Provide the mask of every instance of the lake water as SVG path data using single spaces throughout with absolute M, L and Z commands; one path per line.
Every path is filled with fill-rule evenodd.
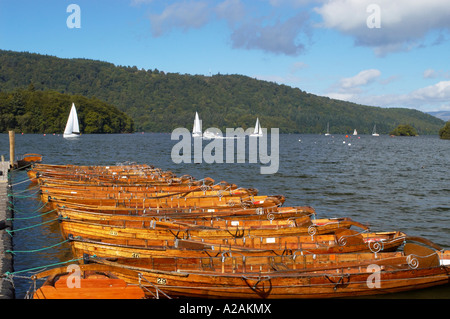
M 361 135 L 356 137 L 292 134 L 287 135 L 281 134 L 279 140 L 279 171 L 274 175 L 260 175 L 261 163 L 250 164 L 246 157 L 246 163 L 210 164 L 175 164 L 171 158 L 172 147 L 179 141 L 171 141 L 171 134 L 146 133 L 140 134 L 106 135 L 84 135 L 77 139 L 67 140 L 59 135 L 16 135 L 16 154 L 37 153 L 44 155 L 44 163 L 58 164 L 109 165 L 128 161 L 146 164 L 172 171 L 179 176 L 188 174 L 198 179 L 210 177 L 217 181 L 226 181 L 244 187 L 257 188 L 262 195 L 286 195 L 285 206 L 298 206 L 309 205 L 314 207 L 319 217 L 349 217 L 360 222 L 370 224 L 373 231 L 385 231 L 400 230 L 412 236 L 422 236 L 450 250 L 450 140 L 440 140 L 437 136 L 399 137 Z M 37 224 L 40 226 L 14 232 L 14 266 L 16 272 L 72 259 L 69 247 L 62 240 L 57 222 L 52 221 L 54 216 L 46 215 L 41 217 L 14 221 L 14 230 Z M 27 216 L 36 212 L 42 204 L 33 197 L 24 197 L 35 191 L 26 180 L 26 172 L 17 171 L 11 174 L 14 185 L 16 217 Z M 450 298 L 449 285 L 418 292 L 399 294 L 390 297 Z M 31 273 L 18 273 L 15 281 L 17 298 L 23 298 L 32 283 L 23 278 Z M 9 160 L 9 149 L 8 134 L 0 134 L 0 152 Z

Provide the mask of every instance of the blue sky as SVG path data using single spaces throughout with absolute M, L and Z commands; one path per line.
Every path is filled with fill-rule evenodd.
M 111 63 L 185 74 L 241 74 L 260 79 L 285 84 L 315 94 L 374 106 L 415 108 L 424 111 L 450 110 L 450 6 L 447 0 L 234 0 L 195 0 L 173 1 L 151 0 L 0 0 L 0 49 L 32 52 L 67 58 L 85 58 L 106 61 Z M 76 4 L 80 10 L 77 20 L 72 19 L 75 11 L 67 9 L 70 4 Z M 80 22 L 80 28 L 69 28 L 67 19 Z

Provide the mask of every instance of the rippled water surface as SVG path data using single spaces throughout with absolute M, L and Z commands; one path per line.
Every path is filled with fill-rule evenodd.
M 285 206 L 308 205 L 315 207 L 318 217 L 349 217 L 363 223 L 370 224 L 373 231 L 383 231 L 400 230 L 412 236 L 422 236 L 450 250 L 450 141 L 440 140 L 437 136 L 399 137 L 361 135 L 357 137 L 308 135 L 279 135 L 279 171 L 274 175 L 260 175 L 261 163 L 249 164 L 246 157 L 246 163 L 210 164 L 174 164 L 171 158 L 172 147 L 179 141 L 172 141 L 170 134 L 145 134 L 124 135 L 84 135 L 77 139 L 67 140 L 57 135 L 16 135 L 16 154 L 35 152 L 44 155 L 44 163 L 61 164 L 108 165 L 129 161 L 156 166 L 179 175 L 189 174 L 198 179 L 208 176 L 217 181 L 226 181 L 244 187 L 258 188 L 260 194 L 286 196 Z M 15 272 L 72 259 L 69 247 L 62 242 L 55 216 L 46 215 L 33 218 L 14 221 L 14 229 L 21 229 L 14 233 L 14 262 Z M 35 191 L 27 180 L 25 171 L 11 173 L 14 184 L 16 217 L 27 216 L 37 211 L 41 204 L 33 197 L 24 197 Z M 410 297 L 450 298 L 450 289 L 443 287 L 405 296 Z M 17 298 L 22 298 L 32 282 L 18 277 L 15 282 Z M 0 153 L 9 158 L 8 134 L 0 134 Z M 29 276 L 29 271 L 17 275 Z M 41 225 L 33 228 L 25 228 L 37 224 Z M 204 141 L 204 147 L 210 141 Z

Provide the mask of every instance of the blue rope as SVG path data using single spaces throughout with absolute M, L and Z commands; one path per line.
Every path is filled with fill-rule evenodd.
M 56 209 L 52 209 L 54 210 L 51 210 L 47 212 L 40 214 L 27 217 L 19 217 L 9 218 L 6 220 L 10 221 L 19 220 L 24 220 L 31 219 L 43 216 L 51 213 L 55 211 L 56 211 Z
M 25 230 L 40 226 L 46 224 L 59 220 L 59 218 L 57 218 L 52 220 L 46 221 L 41 223 L 26 227 L 12 230 L 5 229 L 5 230 L 11 237 L 13 232 Z
M 44 269 L 48 267 L 51 267 L 63 264 L 74 262 L 84 259 L 82 258 L 78 258 L 76 259 L 68 260 L 68 261 L 51 264 L 43 266 L 36 267 L 22 270 L 13 272 L 5 272 L 4 276 L 12 276 L 19 273 L 27 272 L 36 270 L 40 269 Z
M 51 246 L 41 248 L 32 250 L 17 250 L 13 251 L 9 250 L 6 250 L 4 251 L 10 253 L 14 255 L 17 253 L 29 253 L 38 252 L 53 248 L 57 246 L 61 245 L 69 241 L 69 239 L 68 239 L 56 244 L 55 244 Z

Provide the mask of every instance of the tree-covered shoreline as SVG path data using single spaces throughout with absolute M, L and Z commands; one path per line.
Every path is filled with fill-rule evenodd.
M 96 98 L 116 107 L 133 119 L 136 131 L 159 132 L 169 132 L 178 127 L 192 128 L 195 112 L 199 112 L 204 128 L 215 127 L 220 129 L 241 127 L 245 129 L 254 126 L 257 116 L 265 128 L 279 128 L 281 133 L 325 133 L 328 122 L 331 134 L 350 134 L 355 128 L 361 134 L 370 134 L 375 124 L 379 134 L 387 134 L 400 124 L 405 123 L 412 125 L 420 135 L 431 134 L 438 134 L 440 128 L 444 125 L 444 121 L 419 111 L 405 108 L 385 108 L 361 105 L 319 96 L 291 87 L 236 74 L 230 75 L 219 74 L 211 76 L 168 73 L 158 70 L 146 70 L 128 66 L 116 66 L 111 63 L 84 59 L 64 59 L 51 56 L 22 52 L 4 51 L 0 50 L 0 92 L 11 92 L 19 88 L 26 89 L 31 82 L 37 91 L 51 90 L 67 94 Z
M 134 131 L 134 125 L 132 119 L 116 108 L 96 98 L 88 98 L 78 95 L 63 94 L 55 91 L 36 91 L 33 85 L 29 85 L 28 89 L 18 89 L 11 92 L 0 92 L 0 132 L 6 132 L 10 130 L 14 130 L 20 133 L 63 133 L 65 127 L 72 103 L 75 103 L 80 124 L 80 131 L 85 134 L 96 133 L 125 133 Z
M 441 128 L 440 132 L 439 130 L 439 135 L 441 139 L 446 139 L 450 140 L 450 121 L 449 121 L 447 122 L 446 122 L 445 126 Z

